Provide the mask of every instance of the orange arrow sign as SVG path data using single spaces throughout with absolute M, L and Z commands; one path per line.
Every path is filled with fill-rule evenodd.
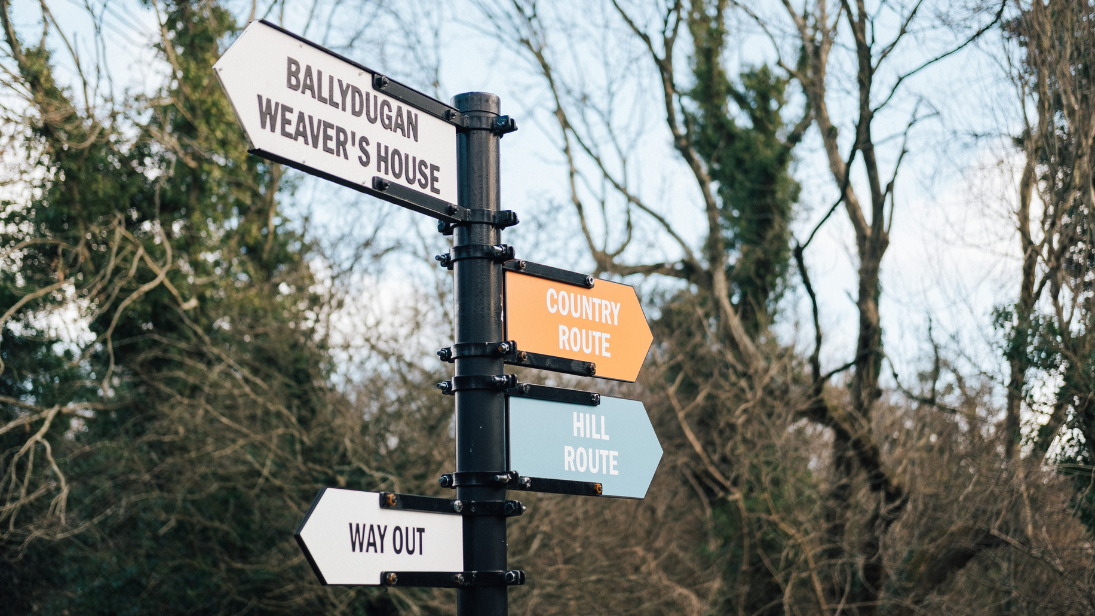
M 506 338 L 516 342 L 517 350 L 595 363 L 597 377 L 635 382 L 652 340 L 652 335 L 635 291 L 631 286 L 594 279 L 592 289 L 511 271 L 505 271 L 505 314 Z

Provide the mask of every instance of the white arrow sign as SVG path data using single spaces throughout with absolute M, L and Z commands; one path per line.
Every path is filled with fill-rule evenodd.
M 329 488 L 323 488 L 294 535 L 323 585 L 381 585 L 381 573 L 386 571 L 403 572 L 459 572 L 463 570 L 462 516 L 393 509 L 382 509 L 380 503 L 381 493 Z
M 367 68 L 264 21 L 253 21 L 213 67 L 249 140 L 254 153 L 369 193 L 374 176 L 449 203 L 457 203 L 456 127 L 438 116 L 452 112 L 446 105 L 384 77 Z M 389 93 L 378 92 L 378 85 Z

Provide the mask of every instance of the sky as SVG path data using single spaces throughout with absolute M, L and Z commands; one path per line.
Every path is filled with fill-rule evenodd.
M 1015 130 L 1017 106 L 996 60 L 1002 45 L 995 33 L 905 81 L 892 111 L 882 115 L 874 128 L 884 169 L 892 169 L 909 117 L 918 114 L 898 176 L 891 246 L 883 262 L 882 316 L 886 349 L 906 387 L 928 359 L 927 327 L 930 320 L 936 340 L 971 366 L 995 377 L 1001 369 L 990 323 L 991 308 L 1014 298 L 1018 270 L 1015 234 L 1007 214 L 1016 183 L 1008 149 L 996 135 Z M 516 118 L 520 130 L 502 139 L 502 208 L 515 210 L 524 223 L 504 234 L 521 257 L 583 272 L 594 266 L 577 234 L 577 221 L 566 191 L 566 174 L 546 90 L 526 59 L 497 42 L 469 4 L 352 4 L 322 0 L 316 4 L 280 3 L 269 9 L 246 2 L 228 3 L 243 23 L 253 12 L 444 100 L 459 92 L 486 91 L 500 95 L 504 112 Z M 560 25 L 548 40 L 566 79 L 595 93 L 617 85 L 613 109 L 627 136 L 628 175 L 636 191 L 661 211 L 697 247 L 705 226 L 699 194 L 670 145 L 649 60 L 618 35 L 597 30 L 605 15 L 580 3 L 553 3 L 544 13 Z M 297 174 L 298 189 L 286 198 L 286 215 L 327 239 L 376 233 L 384 241 L 401 241 L 405 249 L 355 277 L 348 291 L 357 298 L 336 322 L 349 342 L 362 322 L 393 324 L 446 285 L 443 270 L 427 265 L 429 254 L 446 250 L 431 221 L 347 189 Z M 52 16 L 68 40 L 53 34 L 49 43 L 60 52 L 72 45 L 81 61 L 60 60 L 70 79 L 98 63 L 106 68 L 100 87 L 120 98 L 161 84 L 167 72 L 150 47 L 159 26 L 155 6 L 127 0 L 91 1 L 95 18 L 76 0 L 51 2 Z M 826 369 L 841 365 L 851 357 L 856 335 L 854 236 L 841 207 L 824 226 L 805 255 L 818 294 L 826 343 L 822 358 Z M 793 225 L 795 237 L 804 238 L 834 202 L 837 193 L 814 128 L 797 151 L 794 175 L 804 188 Z M 962 38 L 924 10 L 922 24 L 894 54 L 896 72 L 883 75 L 888 80 Z M 776 48 L 754 22 L 742 17 L 731 22 L 734 44 L 726 54 L 729 66 L 744 67 L 774 60 Z M 846 48 L 836 48 L 832 71 L 833 111 L 844 136 L 852 132 L 853 93 L 842 84 L 854 80 Z M 782 340 L 806 349 L 812 334 L 806 297 L 794 287 L 784 300 L 786 315 L 776 330 Z M 644 224 L 645 235 L 627 255 L 637 259 L 651 255 L 674 256 L 673 248 Z M 15 5 L 15 22 L 22 32 L 40 32 L 41 13 L 34 2 Z M 780 3 L 758 3 L 758 12 L 772 20 L 777 41 L 788 24 L 779 15 Z M 665 288 L 665 281 L 629 279 L 647 296 Z M 447 326 L 443 307 L 429 313 L 442 340 Z M 896 27 L 897 15 L 882 13 L 882 26 Z M 959 25 L 968 32 L 986 19 L 982 16 Z M 863 199 L 863 177 L 851 179 Z M 96 28 L 104 34 L 101 47 L 94 45 Z M 564 53 L 572 44 L 578 59 Z M 802 104 L 792 95 L 791 110 Z M 424 347 L 442 345 L 423 339 Z

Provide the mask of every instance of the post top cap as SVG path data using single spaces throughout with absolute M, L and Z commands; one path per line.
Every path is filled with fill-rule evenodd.
M 461 112 L 486 112 L 496 114 L 500 114 L 500 100 L 498 96 L 492 93 L 480 92 L 467 92 L 451 97 L 452 105 Z

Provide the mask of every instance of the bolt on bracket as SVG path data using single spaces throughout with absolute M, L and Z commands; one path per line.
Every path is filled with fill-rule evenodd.
M 482 571 L 446 572 L 382 572 L 381 579 L 383 585 L 390 587 L 435 587 L 454 588 L 480 586 L 507 586 L 524 585 L 526 578 L 524 571 L 520 570 L 510 570 L 508 571 Z

